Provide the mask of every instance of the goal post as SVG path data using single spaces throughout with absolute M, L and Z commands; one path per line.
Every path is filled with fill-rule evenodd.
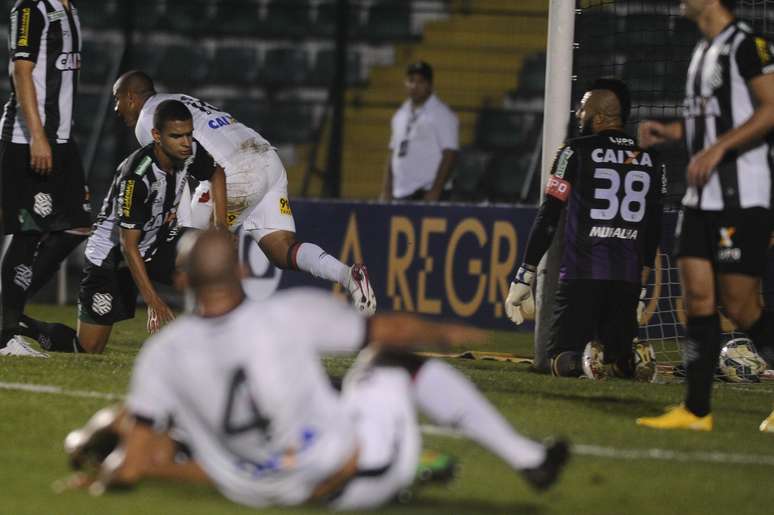
M 574 32 L 575 26 L 575 0 L 551 0 L 549 8 L 544 107 L 544 118 L 542 140 L 543 151 L 541 165 L 541 200 L 543 195 L 555 151 L 566 138 L 571 106 Z M 536 290 L 535 350 L 534 367 L 539 370 L 547 371 L 549 365 L 545 350 L 558 276 L 559 264 L 561 260 L 564 222 L 563 217 L 552 244 L 538 268 Z

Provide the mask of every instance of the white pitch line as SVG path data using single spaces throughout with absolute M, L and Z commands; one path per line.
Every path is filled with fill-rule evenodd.
M 580 444 L 572 444 L 573 453 L 578 455 L 627 460 L 654 460 L 684 462 L 696 462 L 753 465 L 774 466 L 774 455 L 746 454 L 702 451 L 690 452 L 654 448 L 648 449 L 622 449 L 592 445 Z M 449 437 L 459 439 L 465 437 L 456 430 L 430 425 L 422 425 L 421 429 L 424 434 Z
M 102 392 L 82 390 L 68 390 L 57 386 L 49 385 L 18 383 L 14 383 L 0 382 L 0 389 L 10 390 L 59 395 L 87 398 L 94 398 L 110 400 L 119 400 L 125 397 L 122 395 Z
M 774 466 L 774 455 L 759 455 L 735 453 L 711 452 L 702 451 L 688 452 L 654 448 L 650 449 L 622 449 L 592 445 L 578 444 L 573 444 L 572 449 L 575 454 L 580 455 L 627 460 L 639 460 L 646 459 L 666 461 L 734 464 Z M 0 389 L 25 392 L 111 400 L 121 400 L 125 396 L 117 394 L 85 390 L 70 390 L 57 386 L 52 385 L 0 382 Z M 457 430 L 430 425 L 422 425 L 421 430 L 424 434 L 449 437 L 460 439 L 462 435 Z

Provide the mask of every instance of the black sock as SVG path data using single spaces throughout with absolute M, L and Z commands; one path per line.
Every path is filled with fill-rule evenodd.
M 767 362 L 770 367 L 774 367 L 774 340 L 771 339 L 774 332 L 772 325 L 774 322 L 774 317 L 771 312 L 764 308 L 759 318 L 750 328 L 745 330 L 751 339 L 757 351 Z
M 27 293 L 32 283 L 34 258 L 41 235 L 37 234 L 25 234 L 15 234 L 3 260 L 1 270 L 3 303 L 2 304 L 2 320 L 3 340 L 6 340 L 5 335 L 18 331 L 18 327 L 27 299 Z
M 701 317 L 689 317 L 687 321 L 687 338 L 683 346 L 683 356 L 686 369 L 687 389 L 685 407 L 697 416 L 702 417 L 710 413 L 710 402 L 715 369 L 717 365 L 720 351 L 720 323 L 718 313 L 709 316 Z
M 72 353 L 77 352 L 83 352 L 83 348 L 79 344 L 76 331 L 68 326 L 60 323 L 49 323 L 36 320 L 22 314 L 20 322 L 20 331 L 23 335 L 34 339 L 39 342 L 42 348 L 48 351 Z
M 33 266 L 33 279 L 27 293 L 28 297 L 32 296 L 50 280 L 58 270 L 62 262 L 87 236 L 83 234 L 73 234 L 63 231 L 48 233 L 39 243 Z

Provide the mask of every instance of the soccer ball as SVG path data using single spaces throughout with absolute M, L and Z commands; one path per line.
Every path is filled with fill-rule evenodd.
M 767 368 L 767 364 L 758 354 L 751 340 L 747 338 L 736 338 L 727 342 L 722 349 L 719 358 L 719 367 L 722 373 L 722 378 L 727 381 L 735 383 L 756 383 L 760 381 L 759 374 L 763 373 Z
M 592 340 L 585 346 L 582 358 L 582 368 L 585 376 L 590 379 L 597 380 L 604 380 L 607 376 L 607 370 L 603 362 L 604 356 L 603 346 L 599 342 Z

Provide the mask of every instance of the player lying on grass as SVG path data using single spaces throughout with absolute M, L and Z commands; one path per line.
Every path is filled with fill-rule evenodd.
M 48 350 L 67 352 L 80 351 L 101 353 L 107 344 L 114 323 L 134 317 L 138 290 L 148 308 L 147 330 L 154 332 L 174 318 L 172 311 L 158 294 L 151 279 L 161 283 L 172 284 L 178 230 L 175 217 L 175 209 L 189 174 L 201 180 L 211 179 L 216 172 L 213 160 L 193 139 L 193 122 L 189 111 L 181 102 L 170 100 L 159 104 L 154 115 L 153 142 L 128 156 L 120 165 L 86 245 L 84 267 L 78 298 L 78 320 L 77 339 L 73 330 L 61 324 L 48 324 L 26 319 L 31 332 L 40 342 L 49 341 Z
M 436 348 L 484 340 L 485 332 L 459 325 L 431 323 L 409 315 L 377 315 L 367 320 L 347 305 L 317 290 L 286 290 L 261 303 L 246 299 L 240 283 L 243 275 L 229 233 L 211 230 L 198 234 L 186 234 L 182 240 L 179 283 L 192 289 L 197 303 L 195 314 L 182 316 L 144 344 L 136 362 L 126 403 L 117 417 L 102 414 L 67 438 L 66 448 L 75 465 L 96 460 L 98 466 L 91 475 L 74 476 L 71 485 L 90 486 L 95 490 L 134 484 L 144 478 L 166 478 L 213 484 L 229 499 L 249 506 L 292 505 L 314 502 L 340 509 L 367 509 L 385 504 L 414 479 L 421 443 L 416 409 L 441 426 L 454 427 L 504 460 L 538 490 L 552 486 L 568 458 L 567 444 L 559 441 L 547 447 L 518 434 L 465 377 L 443 361 L 425 359 L 408 352 L 419 347 Z M 321 355 L 352 352 L 363 349 L 345 378 L 341 394 L 333 389 L 321 363 Z M 194 459 L 183 463 L 173 462 L 173 432 L 182 436 Z M 299 321 L 297 305 L 311 306 Z
M 361 264 L 347 266 L 315 244 L 297 241 L 295 233 L 295 223 L 288 200 L 286 171 L 275 150 L 267 140 L 229 114 L 199 99 L 183 94 L 158 94 L 150 77 L 139 71 L 130 71 L 121 76 L 114 85 L 115 110 L 130 128 L 134 129 L 138 141 L 143 145 L 149 143 L 152 114 L 159 102 L 170 99 L 178 100 L 186 104 L 193 116 L 196 139 L 225 171 L 228 208 L 228 224 L 233 231 L 240 225 L 255 240 L 271 262 L 279 268 L 289 270 L 302 270 L 314 276 L 337 282 L 348 291 L 357 309 L 366 314 L 373 314 L 376 308 L 376 298 L 368 278 L 366 267 Z M 194 198 L 192 206 L 201 207 L 200 198 Z M 182 216 L 187 207 L 181 206 Z
M 615 375 L 632 378 L 635 374 L 632 343 L 637 334 L 637 314 L 642 288 L 654 260 L 661 231 L 662 206 L 661 198 L 665 184 L 663 169 L 652 152 L 644 152 L 622 129 L 630 110 L 629 92 L 625 84 L 615 79 L 598 79 L 584 94 L 577 115 L 581 136 L 569 140 L 560 148 L 547 183 L 546 194 L 530 234 L 523 263 L 516 272 L 506 300 L 506 311 L 510 319 L 519 325 L 526 314 L 533 312 L 532 284 L 538 263 L 551 244 L 562 211 L 567 208 L 563 253 L 547 351 L 553 375 L 578 377 L 583 373 L 581 360 L 584 346 L 594 338 L 603 344 L 605 363 Z

